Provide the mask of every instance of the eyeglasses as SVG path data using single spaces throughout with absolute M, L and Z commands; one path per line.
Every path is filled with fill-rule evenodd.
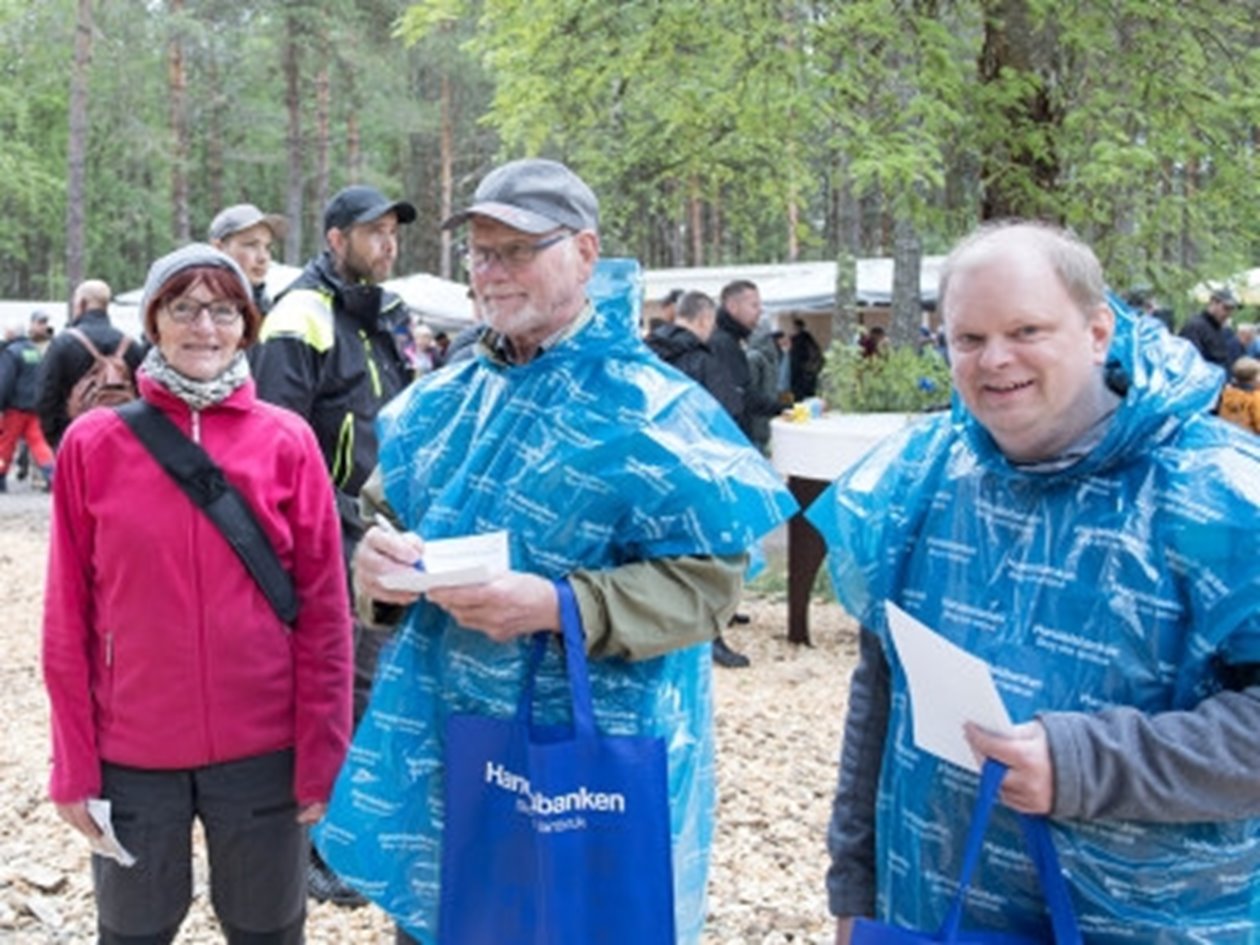
M 188 299 L 179 299 L 167 304 L 166 309 L 172 320 L 182 324 L 190 324 L 195 322 L 203 311 L 208 312 L 213 323 L 222 326 L 232 325 L 242 317 L 241 307 L 236 303 L 219 300 L 208 302 L 201 302 Z
M 574 235 L 573 231 L 564 231 L 534 242 L 521 241 L 508 243 L 498 247 L 467 245 L 464 249 L 464 257 L 470 269 L 484 269 L 497 262 L 510 271 L 519 270 L 527 266 L 543 251 Z

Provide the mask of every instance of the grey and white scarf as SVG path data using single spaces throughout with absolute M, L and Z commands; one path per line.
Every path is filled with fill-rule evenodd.
M 250 375 L 247 359 L 243 350 L 237 352 L 225 370 L 211 380 L 203 381 L 187 377 L 171 366 L 156 345 L 151 348 L 142 365 L 144 372 L 151 378 L 163 386 L 194 410 L 202 410 L 223 400 L 248 380 Z

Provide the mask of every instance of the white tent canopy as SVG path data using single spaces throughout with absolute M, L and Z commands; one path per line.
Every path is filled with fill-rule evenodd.
M 674 288 L 704 292 L 716 299 L 724 285 L 737 279 L 747 279 L 758 286 L 765 312 L 772 315 L 782 312 L 829 312 L 835 308 L 837 262 L 820 262 L 648 270 L 645 274 L 646 297 L 649 302 L 658 301 Z M 893 259 L 886 257 L 857 260 L 857 301 L 860 306 L 890 305 L 892 293 Z M 922 259 L 920 278 L 921 297 L 925 304 L 934 304 L 943 256 L 927 256 Z

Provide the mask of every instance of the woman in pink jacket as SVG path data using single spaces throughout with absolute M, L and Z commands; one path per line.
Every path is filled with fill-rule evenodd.
M 113 409 L 90 410 L 71 425 L 62 443 L 55 483 L 43 636 L 44 674 L 50 700 L 53 756 L 50 795 L 61 817 L 95 842 L 103 833 L 89 811 L 89 799 L 109 800 L 116 837 L 136 861 L 132 867 L 98 853 L 92 863 L 100 945 L 155 945 L 172 942 L 191 901 L 191 826 L 199 818 L 208 842 L 211 900 L 229 943 L 300 943 L 305 919 L 306 827 L 321 817 L 351 732 L 351 626 L 334 498 L 315 437 L 299 416 L 256 399 L 243 349 L 256 338 L 260 320 L 245 276 L 227 256 L 204 244 L 189 245 L 154 262 L 144 288 L 140 309 L 152 347 L 139 372 L 140 395 L 206 451 L 246 500 L 297 589 L 298 613 L 290 623 L 281 619 L 214 523 L 185 495 Z

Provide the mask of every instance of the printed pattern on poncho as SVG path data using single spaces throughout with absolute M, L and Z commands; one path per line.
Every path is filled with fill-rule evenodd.
M 707 393 L 654 357 L 637 337 L 622 283 L 579 333 L 525 365 L 506 367 L 483 359 L 429 375 L 391 405 L 381 419 L 381 464 L 388 500 L 409 528 L 429 539 L 507 529 L 511 535 L 512 568 L 555 578 L 577 569 L 594 569 L 667 556 L 743 553 L 796 507 L 776 475 Z M 431 943 L 436 920 L 442 823 L 441 734 L 448 713 L 467 712 L 507 717 L 515 710 L 524 673 L 525 643 L 503 645 L 457 626 L 444 612 L 422 601 L 412 608 L 392 649 L 383 657 L 369 712 L 361 724 L 318 842 L 332 865 L 423 942 Z M 699 646 L 642 662 L 594 661 L 589 670 L 598 726 L 606 733 L 663 735 L 668 748 L 678 942 L 696 942 L 704 925 L 706 876 L 715 801 L 709 647 Z M 535 716 L 541 723 L 567 721 L 568 689 L 554 651 L 539 671 Z

